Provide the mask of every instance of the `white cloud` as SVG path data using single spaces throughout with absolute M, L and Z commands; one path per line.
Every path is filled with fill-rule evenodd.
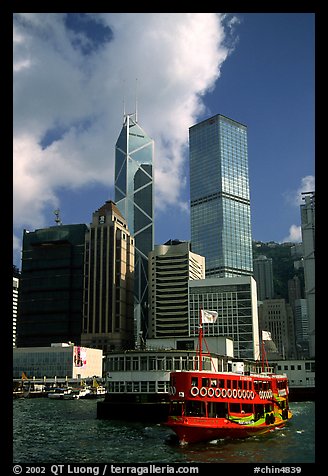
M 100 44 L 86 56 L 73 40 L 78 38 L 81 45 L 91 42 L 85 31 L 74 32 L 67 28 L 66 14 L 48 13 L 15 14 L 14 25 L 14 225 L 18 229 L 23 226 L 39 227 L 45 224 L 43 213 L 47 205 L 58 206 L 60 201 L 59 188 L 74 189 L 92 182 L 113 186 L 115 143 L 122 125 L 123 99 L 124 94 L 128 112 L 133 112 L 136 78 L 138 78 L 139 123 L 155 141 L 156 209 L 179 204 L 184 210 L 187 204 L 181 203 L 181 192 L 186 184 L 184 169 L 189 128 L 205 110 L 201 96 L 213 88 L 220 75 L 220 67 L 230 52 L 224 41 L 229 33 L 225 29 L 226 15 L 211 13 L 116 13 L 89 14 L 101 26 L 109 26 L 113 33 L 112 40 Z M 50 137 L 49 131 L 54 134 L 52 143 L 46 148 L 45 137 Z
M 301 226 L 298 226 L 294 224 L 289 228 L 289 235 L 282 240 L 282 242 L 296 242 L 294 243 L 300 242 L 302 241 L 301 228 Z
M 290 205 L 299 207 L 303 202 L 302 195 L 303 192 L 310 192 L 315 191 L 315 178 L 313 175 L 304 176 L 301 180 L 300 186 L 295 190 L 286 192 L 285 194 L 285 198 L 286 200 Z

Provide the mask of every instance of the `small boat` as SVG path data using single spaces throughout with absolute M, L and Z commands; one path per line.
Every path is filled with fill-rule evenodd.
M 68 400 L 76 398 L 71 388 L 65 388 L 57 387 L 48 392 L 48 398 L 52 399 L 63 400 Z
M 238 362 L 237 371 L 210 371 L 202 369 L 202 330 L 203 314 L 201 309 L 199 332 L 199 348 L 198 369 L 192 370 L 173 371 L 170 375 L 170 408 L 168 418 L 164 425 L 172 429 L 177 436 L 179 443 L 194 443 L 225 438 L 243 438 L 266 433 L 278 428 L 284 427 L 292 415 L 289 409 L 288 396 L 289 392 L 287 375 L 274 374 L 273 368 L 265 367 L 263 362 L 261 367 L 245 372 L 243 362 Z
M 78 399 L 88 398 L 88 397 L 91 393 L 91 388 L 87 386 L 84 386 L 80 387 L 72 388 L 72 394 L 73 398 Z
M 90 385 L 88 388 L 88 391 L 84 397 L 83 398 L 91 399 L 93 398 L 94 399 L 104 397 L 106 393 L 106 388 L 100 384 L 99 384 L 95 378 L 93 378 L 93 382 L 91 387 Z

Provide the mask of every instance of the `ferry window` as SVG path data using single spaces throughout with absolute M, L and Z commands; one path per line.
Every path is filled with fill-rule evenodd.
M 149 392 L 154 392 L 156 391 L 155 386 L 155 382 L 151 381 L 149 383 Z
M 254 407 L 254 411 L 256 419 L 257 420 L 262 417 L 264 416 L 264 405 L 260 404 L 255 404 Z
M 143 370 L 147 370 L 147 357 L 142 356 L 140 359 L 140 369 Z
M 114 366 L 113 370 L 116 371 L 118 370 L 118 359 L 116 356 L 114 359 Z
M 208 417 L 211 418 L 225 418 L 228 412 L 227 408 L 227 404 L 225 403 L 209 402 L 207 407 L 208 413 Z
M 272 405 L 270 404 L 266 404 L 265 407 L 265 412 L 271 412 L 273 409 Z
M 157 391 L 160 392 L 165 392 L 165 382 L 163 381 L 158 381 L 157 387 Z
M 124 357 L 120 357 L 119 360 L 119 371 L 124 371 Z
M 226 381 L 226 388 L 230 389 L 231 387 L 231 381 L 232 380 L 228 379 Z
M 205 403 L 201 401 L 187 401 L 186 404 L 186 415 L 193 416 L 205 416 Z
M 207 387 L 209 386 L 209 379 L 207 378 L 202 378 L 202 386 Z
M 166 370 L 171 370 L 173 369 L 173 365 L 172 360 L 171 358 L 167 358 L 166 361 Z
M 133 364 L 133 370 L 139 370 L 138 367 L 139 367 L 138 365 L 139 361 L 138 357 L 133 357 L 132 366 Z
M 187 361 L 187 357 L 182 357 L 182 370 L 188 370 Z M 159 368 L 158 370 L 160 370 Z
M 243 388 L 243 384 L 242 386 L 243 382 L 240 380 L 238 382 L 237 380 L 238 388 L 238 389 L 242 389 Z
M 181 416 L 182 414 L 182 409 L 183 407 L 182 402 L 173 401 L 175 402 L 171 402 L 170 410 L 170 414 L 176 416 Z
M 157 370 L 164 370 L 164 360 L 161 356 L 161 358 L 157 358 Z
M 233 387 L 231 388 L 236 389 L 237 389 L 237 380 L 233 380 L 232 383 Z
M 217 380 L 215 379 L 211 379 L 211 385 L 212 387 L 216 387 L 217 385 Z
M 224 388 L 225 386 L 225 384 L 224 379 L 219 379 L 218 381 L 218 385 L 220 388 Z
M 180 370 L 180 357 L 174 357 L 174 370 Z
M 240 413 L 240 404 L 238 403 L 231 403 L 230 406 L 230 412 L 235 413 Z
M 132 382 L 126 382 L 126 391 L 128 392 L 132 392 Z
M 245 412 L 245 414 L 253 413 L 253 405 L 251 404 L 242 404 L 242 412 Z
M 153 356 L 149 358 L 149 370 L 156 370 L 156 358 Z
M 147 382 L 143 381 L 141 383 L 141 392 L 147 392 L 148 390 L 147 386 Z
M 198 386 L 198 378 L 196 377 L 192 377 L 191 381 L 191 385 L 194 386 Z
M 140 382 L 133 382 L 133 391 L 136 392 L 140 392 Z

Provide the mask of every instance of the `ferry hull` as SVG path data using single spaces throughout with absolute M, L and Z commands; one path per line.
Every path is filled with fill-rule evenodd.
M 228 438 L 238 439 L 245 438 L 257 435 L 265 434 L 277 428 L 285 427 L 287 420 L 282 420 L 280 419 L 271 424 L 267 424 L 263 422 L 245 425 L 236 424 L 232 423 L 225 419 L 221 419 L 215 422 L 209 421 L 204 422 L 204 420 L 198 422 L 191 418 L 189 419 L 183 419 L 183 421 L 169 421 L 165 423 L 165 426 L 170 427 L 176 434 L 180 443 L 195 443 Z

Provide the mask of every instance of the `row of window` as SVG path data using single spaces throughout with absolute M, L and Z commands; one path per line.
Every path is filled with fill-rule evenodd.
M 167 381 L 121 381 L 113 382 L 109 381 L 108 387 L 109 393 L 131 393 L 135 392 L 142 393 L 168 393 L 169 389 L 169 382 Z
M 198 362 L 198 358 L 196 355 L 192 356 L 183 356 L 171 357 L 157 356 L 140 356 L 130 357 L 126 356 L 118 357 L 109 357 L 107 361 L 107 372 L 120 371 L 147 371 L 151 370 L 156 371 L 189 370 L 195 369 Z M 211 367 L 211 362 L 209 357 L 203 356 L 203 366 L 209 371 Z

